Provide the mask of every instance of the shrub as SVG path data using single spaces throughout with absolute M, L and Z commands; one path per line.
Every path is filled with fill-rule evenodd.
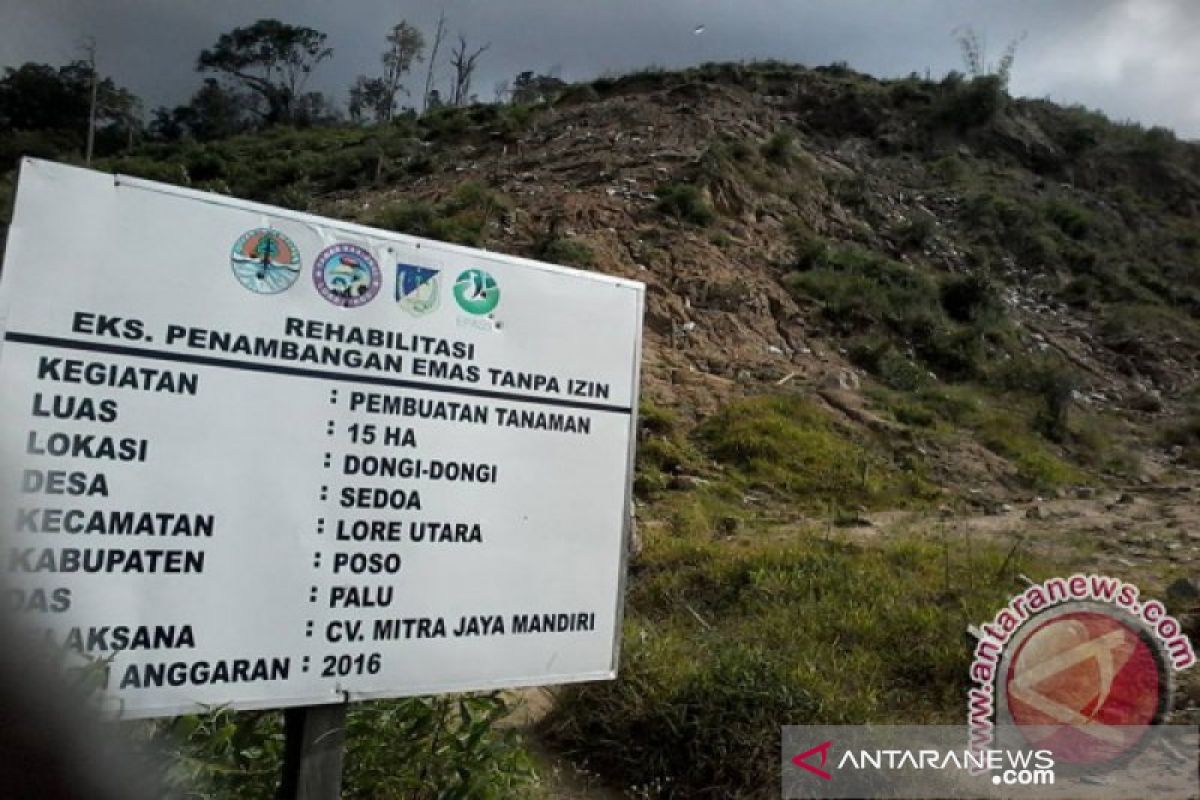
M 480 246 L 484 241 L 488 225 L 504 212 L 510 205 L 506 198 L 478 183 L 469 181 L 462 184 L 440 203 L 433 205 L 424 201 L 400 201 L 381 208 L 368 220 L 369 224 L 403 233 L 473 246 Z
M 933 235 L 936 229 L 936 219 L 930 214 L 918 211 L 896 228 L 896 235 L 901 244 L 913 248 L 922 248 Z
M 557 237 L 549 240 L 539 247 L 537 257 L 548 262 L 581 268 L 587 268 L 593 266 L 595 262 L 595 257 L 591 249 L 586 242 L 574 238 Z
M 1093 225 L 1092 216 L 1088 211 L 1061 198 L 1056 198 L 1047 202 L 1044 207 L 1044 211 L 1048 219 L 1056 225 L 1066 234 L 1072 238 L 1078 240 L 1086 237 Z
M 944 182 L 953 184 L 958 183 L 966 179 L 969 173 L 969 169 L 965 161 L 956 155 L 949 155 L 939 159 L 930 166 L 931 171 Z
M 968 323 L 977 321 L 1001 311 L 1002 306 L 995 287 L 987 278 L 977 274 L 970 274 L 963 276 L 953 277 L 943 282 L 939 292 L 941 306 L 950 318 L 961 323 Z
M 370 225 L 416 236 L 427 237 L 432 235 L 437 214 L 432 204 L 421 201 L 401 201 L 380 208 L 370 219 Z
M 968 80 L 952 73 L 939 87 L 939 95 L 931 111 L 931 119 L 936 126 L 950 128 L 962 132 L 985 125 L 993 120 L 1007 104 L 1008 96 L 1002 80 L 997 75 L 980 75 Z
M 347 748 L 342 797 L 354 800 L 397 797 L 428 798 L 453 796 L 500 800 L 511 796 L 526 796 L 536 789 L 537 775 L 516 731 L 496 725 L 510 710 L 500 693 L 365 702 L 352 705 L 347 714 Z M 173 797 L 272 797 L 280 774 L 284 745 L 282 712 L 236 712 L 220 710 L 207 714 L 182 716 L 149 723 L 134 723 L 136 737 L 154 750 L 163 769 L 163 781 Z
M 1050 357 L 1019 357 L 1013 359 L 994 371 L 992 381 L 1002 388 L 1031 393 L 1039 400 L 1039 407 L 1034 420 L 1034 429 L 1053 441 L 1063 442 L 1069 434 L 1069 414 L 1074 393 L 1079 384 L 1078 376 L 1068 364 L 1059 359 Z
M 803 270 L 808 270 L 827 266 L 830 250 L 828 243 L 820 237 L 798 230 L 792 236 L 794 250 L 795 252 L 792 265 L 794 269 Z
M 873 337 L 862 337 L 851 342 L 848 349 L 850 360 L 875 376 L 887 386 L 894 389 L 905 391 L 914 391 L 928 384 L 930 380 L 928 373 L 893 347 L 887 340 Z
M 715 219 L 714 213 L 697 188 L 688 184 L 675 184 L 656 188 L 655 193 L 658 198 L 656 207 L 660 212 L 701 227 L 706 226 Z
M 1192 410 L 1187 416 L 1164 427 L 1159 436 L 1161 443 L 1165 446 L 1182 448 L 1182 460 L 1188 465 L 1194 467 L 1200 466 L 1200 412 Z
M 774 133 L 761 147 L 761 153 L 764 159 L 777 165 L 785 167 L 790 166 L 795 158 L 795 142 L 794 137 L 789 131 L 781 130 Z
M 784 282 L 794 291 L 820 300 L 824 316 L 846 334 L 861 334 L 866 331 L 893 339 L 897 350 L 913 352 L 926 366 L 942 376 L 958 380 L 980 375 L 990 349 L 1009 346 L 1010 327 L 1001 314 L 988 311 L 999 304 L 985 284 L 952 285 L 947 299 L 956 314 L 968 318 L 961 322 L 950 317 L 940 301 L 940 287 L 930 277 L 910 266 L 855 248 L 832 249 L 814 245 L 812 250 L 801 252 L 800 257 L 813 267 L 787 276 Z
M 685 434 L 684 428 L 676 413 L 644 400 L 639 407 L 638 447 L 635 468 L 634 490 L 638 497 L 645 499 L 652 497 L 668 487 L 670 476 L 685 473 L 696 473 L 702 471 L 701 459 L 695 447 Z

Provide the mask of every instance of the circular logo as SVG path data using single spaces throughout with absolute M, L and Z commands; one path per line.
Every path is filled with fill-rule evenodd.
M 348 244 L 339 244 L 328 247 L 319 254 L 314 264 L 313 277 L 315 285 L 320 295 L 333 304 L 346 307 L 356 307 L 364 305 L 373 299 L 378 292 L 382 281 L 381 271 L 375 259 L 364 248 Z
M 1092 766 L 1120 760 L 1134 753 L 1150 726 L 1161 723 L 1170 707 L 1168 673 L 1163 657 L 1147 633 L 1113 609 L 1076 602 L 1031 619 L 1008 645 L 997 678 L 997 722 L 1014 726 L 1031 745 L 1053 751 L 1056 763 Z
M 453 293 L 458 305 L 466 312 L 475 315 L 485 315 L 491 313 L 497 306 L 500 300 L 500 289 L 494 278 L 488 273 L 480 269 L 469 269 L 460 273 L 454 284 Z
M 301 271 L 301 257 L 295 245 L 287 236 L 276 230 L 267 228 L 256 228 L 245 233 L 234 244 L 231 254 L 231 266 L 234 276 L 243 287 L 259 294 L 275 294 L 286 290 L 293 285 Z

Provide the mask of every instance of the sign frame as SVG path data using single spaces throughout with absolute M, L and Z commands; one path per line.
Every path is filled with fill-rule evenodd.
M 613 613 L 613 632 L 608 670 L 570 675 L 536 675 L 525 679 L 476 681 L 468 688 L 433 683 L 392 690 L 334 690 L 322 695 L 276 696 L 267 691 L 256 696 L 216 704 L 196 702 L 139 708 L 130 713 L 120 707 L 110 709 L 111 715 L 121 719 L 165 717 L 220 708 L 243 710 L 314 706 L 380 699 L 506 689 L 616 679 L 620 663 L 628 573 L 635 509 L 633 491 L 638 434 L 646 291 L 645 283 L 555 265 L 521 257 L 436 241 L 341 220 L 119 174 L 112 174 L 113 189 L 158 193 L 178 199 L 194 201 L 261 215 L 264 219 L 281 220 L 375 240 L 392 241 L 442 257 L 463 258 L 552 273 L 633 290 L 636 294 L 636 329 L 633 333 L 627 430 L 628 440 L 624 462 L 624 492 Z M 19 229 L 23 176 L 43 163 L 54 169 L 79 169 L 96 175 L 96 171 L 32 158 L 22 158 L 14 189 L 13 218 L 7 230 L 7 240 Z M 8 310 L 14 301 L 10 281 L 3 280 L 5 270 L 0 263 L 0 359 L 3 355 L 11 334 Z M 12 249 L 7 241 L 4 252 L 5 261 Z

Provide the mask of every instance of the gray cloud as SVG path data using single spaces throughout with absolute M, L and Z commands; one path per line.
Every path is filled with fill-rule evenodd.
M 1013 92 L 1097 107 L 1114 117 L 1170 126 L 1190 137 L 1200 136 L 1200 101 L 1190 84 L 1200 65 L 1200 4 L 1185 0 L 758 0 L 449 0 L 444 4 L 452 34 L 465 33 L 473 43 L 491 42 L 474 89 L 488 101 L 495 82 L 525 69 L 547 70 L 559 66 L 565 79 L 580 79 L 652 65 L 675 67 L 699 62 L 775 58 L 815 65 L 840 60 L 882 77 L 929 71 L 934 77 L 962 65 L 953 31 L 966 24 L 987 35 L 992 58 L 998 58 L 1007 42 L 1024 34 L 1013 74 Z M 357 74 L 375 71 L 385 29 L 402 17 L 431 34 L 440 6 L 408 0 L 147 0 L 0 0 L 5 30 L 0 39 L 0 64 L 13 65 L 29 60 L 60 63 L 74 56 L 85 34 L 97 38 L 102 69 L 144 98 L 149 106 L 182 102 L 200 81 L 194 69 L 196 54 L 224 31 L 265 16 L 326 30 L 336 56 L 321 68 L 311 85 L 344 100 L 346 88 Z M 443 63 L 438 75 L 445 84 L 449 68 Z

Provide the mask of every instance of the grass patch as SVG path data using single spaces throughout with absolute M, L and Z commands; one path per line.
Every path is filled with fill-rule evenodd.
M 692 442 L 687 438 L 685 429 L 679 417 L 672 411 L 657 405 L 648 400 L 643 400 L 639 407 L 639 423 L 637 457 L 635 467 L 634 490 L 636 495 L 643 500 L 653 497 L 669 488 L 671 477 L 683 474 L 694 474 L 703 471 L 702 458 Z
M 876 508 L 908 504 L 922 498 L 925 488 L 918 476 L 897 470 L 891 463 L 834 430 L 823 412 L 812 404 L 794 395 L 758 397 L 735 401 L 704 422 L 697 431 L 697 439 L 711 457 L 730 468 L 738 479 L 749 487 L 787 496 L 794 502 L 807 506 L 830 505 L 849 507 L 860 505 Z
M 904 538 L 873 547 L 792 537 L 785 541 L 717 542 L 667 533 L 650 536 L 630 590 L 619 680 L 563 689 L 545 731 L 568 753 L 627 786 L 647 787 L 648 797 L 755 797 L 777 782 L 777 735 L 781 724 L 948 723 L 962 717 L 969 655 L 964 639 L 966 624 L 989 618 L 1011 592 L 1012 572 L 1029 570 L 1024 563 L 1004 563 L 1004 551 L 977 545 L 970 550 L 931 539 Z
M 1013 462 L 1021 479 L 1033 489 L 1048 490 L 1064 486 L 1086 482 L 1086 477 L 1081 471 L 1058 456 L 1039 438 L 1029 430 L 1028 423 L 1018 415 L 1008 411 L 990 410 L 979 422 L 978 432 L 981 442 L 990 449 Z

